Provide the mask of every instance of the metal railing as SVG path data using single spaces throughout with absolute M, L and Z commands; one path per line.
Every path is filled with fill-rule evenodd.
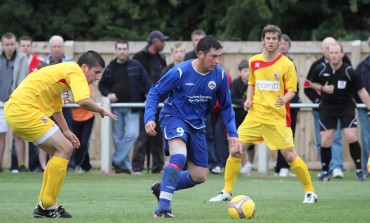
M 100 132 L 101 130 L 101 171 L 107 173 L 111 173 L 112 157 L 112 126 L 111 128 L 112 118 L 103 118 L 101 121 Z M 258 145 L 259 156 L 258 157 L 258 172 L 262 174 L 268 173 L 269 167 L 268 169 L 269 156 L 268 149 L 265 143 Z M 111 103 L 107 97 L 102 97 L 102 101 L 98 104 L 104 108 L 110 110 L 113 108 L 122 107 L 141 108 L 145 108 L 145 103 Z M 292 103 L 289 105 L 293 108 L 318 108 L 318 104 L 306 103 Z M 74 108 L 81 107 L 77 104 L 68 104 L 64 106 L 67 107 Z M 367 107 L 363 104 L 357 104 L 358 109 Z M 163 103 L 159 103 L 159 107 L 163 107 Z M 3 108 L 3 105 L 0 105 L 0 108 Z M 235 107 L 241 107 L 239 106 L 234 106 Z

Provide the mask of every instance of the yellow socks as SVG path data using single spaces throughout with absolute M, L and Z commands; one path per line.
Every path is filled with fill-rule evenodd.
M 43 180 L 41 189 L 40 194 L 38 199 L 37 204 L 39 204 L 42 196 L 45 190 L 46 185 L 48 177 L 48 167 L 49 165 L 47 164 L 44 170 L 43 176 Z
M 66 169 L 69 161 L 65 159 L 59 157 L 53 156 L 51 160 L 49 160 L 44 173 L 44 177 L 42 187 L 41 189 L 39 201 L 41 200 L 44 208 L 46 209 L 56 204 L 56 199 L 61 189 L 66 173 Z
M 297 156 L 295 160 L 291 163 L 288 163 L 291 167 L 294 172 L 303 185 L 305 193 L 309 191 L 314 192 L 314 189 L 312 183 L 311 178 L 309 174 L 308 169 L 304 161 L 298 156 Z
M 225 191 L 231 194 L 235 183 L 236 179 L 241 167 L 241 158 L 237 158 L 230 156 L 229 156 L 226 163 L 225 169 L 225 173 L 224 177 L 225 181 L 224 190 Z

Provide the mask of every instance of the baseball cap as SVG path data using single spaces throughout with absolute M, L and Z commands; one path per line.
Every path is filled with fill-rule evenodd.
M 157 39 L 162 40 L 160 41 L 164 41 L 169 40 L 170 37 L 163 34 L 161 31 L 155 30 L 156 31 L 152 31 L 148 36 L 147 40 L 148 42 L 152 42 Z

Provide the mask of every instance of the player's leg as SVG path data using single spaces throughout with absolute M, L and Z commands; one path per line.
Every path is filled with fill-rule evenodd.
M 45 210 L 57 210 L 61 207 L 57 203 L 57 198 L 61 189 L 62 185 L 64 181 L 69 160 L 72 153 L 72 145 L 69 141 L 57 127 L 57 130 L 50 130 L 56 132 L 50 132 L 49 130 L 50 135 L 44 142 L 40 142 L 39 147 L 44 150 L 48 152 L 52 157 L 49 161 L 46 167 L 44 176 L 46 176 L 43 183 L 44 191 L 41 191 L 40 196 L 40 201 L 39 206 Z
M 186 145 L 184 141 L 180 138 L 175 138 L 168 141 L 168 144 L 170 156 L 168 165 L 164 169 L 164 171 L 160 185 L 160 190 L 158 206 L 154 214 L 154 218 L 167 218 L 174 217 L 171 212 L 171 202 L 180 177 L 181 171 L 185 165 L 187 152 Z
M 334 138 L 335 129 L 328 129 L 320 132 L 322 140 L 321 147 L 321 160 L 322 170 L 318 179 L 320 181 L 326 181 L 330 180 L 330 164 L 332 157 L 331 147 L 333 142 Z
M 155 218 L 173 218 L 174 216 L 172 213 L 170 204 L 172 200 L 173 195 L 178 184 L 179 178 L 182 170 L 185 165 L 187 158 L 187 147 L 188 137 L 189 131 L 193 130 L 183 120 L 172 117 L 168 117 L 161 120 L 160 126 L 162 130 L 164 138 L 164 152 L 170 156 L 168 165 L 164 168 L 164 172 L 162 176 L 162 180 L 160 184 L 156 184 L 152 186 L 153 194 L 157 196 L 158 202 L 158 206 L 153 216 Z M 158 186 L 160 189 L 159 197 L 157 192 Z
M 296 175 L 303 185 L 304 189 L 305 195 L 304 203 L 313 203 L 317 201 L 317 197 L 314 191 L 308 169 L 305 163 L 297 154 L 294 148 L 294 142 L 293 135 L 292 131 L 290 127 L 269 125 L 263 124 L 261 128 L 263 133 L 263 139 L 265 140 L 266 144 L 270 150 L 280 150 L 284 158 L 288 163 Z
M 208 170 L 208 156 L 206 134 L 205 129 L 201 130 L 189 131 L 191 135 L 188 139 L 186 144 L 187 148 L 187 162 L 188 166 L 187 171 L 181 171 L 176 189 L 177 190 L 185 189 L 193 187 L 198 184 L 200 184 L 206 181 Z
M 357 180 L 360 181 L 365 181 L 366 179 L 364 176 L 361 166 L 362 165 L 361 158 L 361 148 L 357 138 L 357 123 L 355 113 L 355 109 L 349 109 L 349 108 L 344 110 L 340 120 L 341 124 L 341 126 L 345 126 L 347 128 L 342 128 L 343 134 L 349 144 L 350 153 L 356 167 L 356 172 Z
M 231 199 L 231 196 L 234 185 L 241 167 L 241 161 L 242 155 L 241 153 L 237 153 L 230 148 L 230 154 L 226 162 L 225 168 L 224 183 L 224 187 L 222 191 L 218 193 L 218 195 L 210 199 L 209 202 L 214 202 L 227 201 Z M 249 147 L 250 143 L 257 144 L 261 144 L 262 140 L 260 128 L 261 124 L 257 122 L 249 120 L 247 115 L 247 117 L 239 127 L 238 129 L 239 139 L 242 143 L 243 151 L 244 151 Z
M 356 170 L 356 174 L 358 182 L 359 181 L 365 181 L 365 179 L 366 179 L 364 175 L 361 167 L 362 163 L 361 154 L 361 147 L 357 139 L 357 133 L 356 128 L 352 127 L 353 128 L 343 128 L 343 134 L 349 144 L 349 146 L 350 154 L 355 164 Z
M 319 175 L 318 181 L 326 181 L 330 180 L 330 165 L 332 157 L 332 149 L 331 149 L 333 142 L 334 138 L 335 130 L 338 124 L 339 112 L 327 106 L 320 105 L 319 116 L 320 129 L 321 141 L 321 149 L 320 153 L 321 157 L 322 170 Z
M 297 177 L 301 182 L 302 183 L 305 195 L 303 203 L 315 203 L 317 200 L 317 196 L 314 192 L 314 190 L 309 172 L 306 164 L 297 154 L 294 148 L 287 148 L 289 149 L 284 149 L 280 150 L 282 154 L 296 175 Z

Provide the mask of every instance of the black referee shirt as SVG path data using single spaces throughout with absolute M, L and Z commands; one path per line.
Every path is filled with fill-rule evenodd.
M 321 91 L 322 102 L 329 105 L 339 105 L 354 104 L 354 94 L 358 94 L 356 93 L 363 88 L 363 85 L 360 78 L 352 68 L 350 65 L 343 63 L 341 67 L 337 70 L 332 69 L 329 63 L 322 63 L 316 67 L 311 78 L 311 82 L 315 83 L 319 83 L 324 86 L 327 81 L 329 85 L 334 85 L 334 94 L 329 94 Z

